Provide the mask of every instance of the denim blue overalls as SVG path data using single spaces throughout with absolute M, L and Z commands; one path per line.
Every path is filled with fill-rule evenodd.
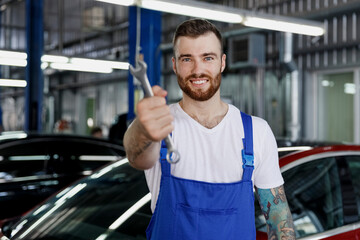
M 147 239 L 158 240 L 229 240 L 237 239 L 246 240 L 254 240 L 256 236 L 254 213 L 254 203 L 253 186 L 251 178 L 254 167 L 253 147 L 252 124 L 252 117 L 241 112 L 245 136 L 243 143 L 244 149 L 242 150 L 243 164 L 243 176 L 241 181 L 230 183 L 211 183 L 179 178 L 171 175 L 171 170 L 170 165 L 166 160 L 166 145 L 162 145 L 160 157 L 162 174 L 159 194 L 154 213 L 146 232 Z

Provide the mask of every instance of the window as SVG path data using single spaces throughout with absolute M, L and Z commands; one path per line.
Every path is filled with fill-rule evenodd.
M 297 237 L 304 237 L 339 227 L 343 225 L 343 217 L 341 187 L 338 171 L 337 160 L 333 157 L 321 159 L 309 162 L 299 165 L 283 173 L 285 183 L 284 185 L 289 205 L 293 218 Z M 257 226 L 258 230 L 266 231 L 266 222 L 260 217 L 261 211 L 257 210 Z
M 360 156 L 349 156 L 347 158 L 350 172 L 351 180 L 354 190 L 357 204 L 357 211 L 358 215 L 357 220 L 358 222 L 360 219 Z
M 343 223 L 341 189 L 337 166 L 335 158 L 324 158 L 297 166 L 283 173 L 283 175 L 285 182 L 285 189 L 292 214 L 297 233 L 299 237 L 310 235 L 332 229 L 343 225 Z
M 319 104 L 318 115 L 319 139 L 331 141 L 341 141 L 354 142 L 354 98 L 356 91 L 356 86 L 353 80 L 354 79 L 353 72 L 348 73 L 328 74 L 320 75 L 318 81 L 319 92 L 318 99 Z M 345 128 L 341 126 L 347 126 Z
M 360 221 L 360 155 L 336 154 L 332 156 L 307 162 L 296 166 L 284 172 L 283 175 L 285 183 L 284 185 L 289 205 L 293 218 L 297 237 L 304 237 L 341 227 L 350 224 Z M 257 230 L 266 232 L 266 222 L 258 205 L 256 202 L 256 224 Z

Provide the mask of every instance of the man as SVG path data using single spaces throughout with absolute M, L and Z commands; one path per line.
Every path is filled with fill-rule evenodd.
M 173 69 L 178 79 L 178 83 L 183 92 L 183 98 L 179 103 L 167 106 L 165 99 L 167 92 L 158 86 L 153 87 L 154 97 L 142 99 L 137 105 L 138 115 L 125 134 L 124 143 L 130 164 L 137 169 L 144 169 L 149 188 L 152 194 L 152 210 L 154 214 L 147 231 L 147 239 L 220 239 L 255 239 L 253 181 L 259 198 L 260 205 L 267 221 L 269 239 L 295 239 L 292 220 L 282 185 L 283 179 L 279 170 L 276 143 L 270 128 L 264 120 L 256 117 L 243 116 L 237 108 L 222 101 L 220 97 L 221 74 L 225 68 L 226 55 L 222 51 L 222 38 L 215 26 L 206 20 L 195 19 L 183 22 L 176 30 L 173 41 L 174 46 Z M 179 162 L 171 165 L 164 160 L 164 150 L 161 146 L 161 141 L 170 133 L 181 158 Z M 162 160 L 159 162 L 160 150 Z
M 92 128 L 90 132 L 91 136 L 95 137 L 96 138 L 103 138 L 103 135 L 102 128 L 98 126 L 96 126 Z

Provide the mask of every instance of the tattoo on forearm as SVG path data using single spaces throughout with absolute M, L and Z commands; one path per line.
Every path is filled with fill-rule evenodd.
M 134 145 L 134 146 L 130 151 L 131 158 L 129 158 L 129 161 L 132 162 L 148 148 L 152 143 L 152 141 L 148 140 L 150 141 L 143 142 L 142 144 Z
M 268 239 L 275 240 L 279 239 L 282 240 L 295 240 L 295 234 L 293 222 L 292 217 L 287 201 L 285 193 L 283 186 L 279 186 L 281 187 L 270 189 L 257 189 L 257 192 L 260 205 L 262 211 L 266 220 L 268 228 Z
M 283 187 L 278 187 L 280 188 L 275 188 L 271 189 L 271 192 L 274 197 L 274 200 L 273 201 L 276 205 L 279 204 L 279 200 L 281 200 L 281 202 L 286 202 L 286 198 L 285 194 L 284 189 Z

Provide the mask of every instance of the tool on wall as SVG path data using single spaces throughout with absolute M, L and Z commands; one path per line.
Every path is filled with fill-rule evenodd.
M 146 71 L 147 69 L 147 64 L 143 61 L 139 60 L 138 63 L 138 67 L 134 68 L 133 66 L 129 65 L 130 72 L 133 76 L 141 82 L 141 85 L 144 91 L 145 97 L 149 97 L 154 96 L 151 86 L 148 79 Z M 166 159 L 170 164 L 176 163 L 180 160 L 180 156 L 179 152 L 175 149 L 174 144 L 171 138 L 170 133 L 164 140 L 166 144 L 166 146 L 168 150 L 167 152 Z

